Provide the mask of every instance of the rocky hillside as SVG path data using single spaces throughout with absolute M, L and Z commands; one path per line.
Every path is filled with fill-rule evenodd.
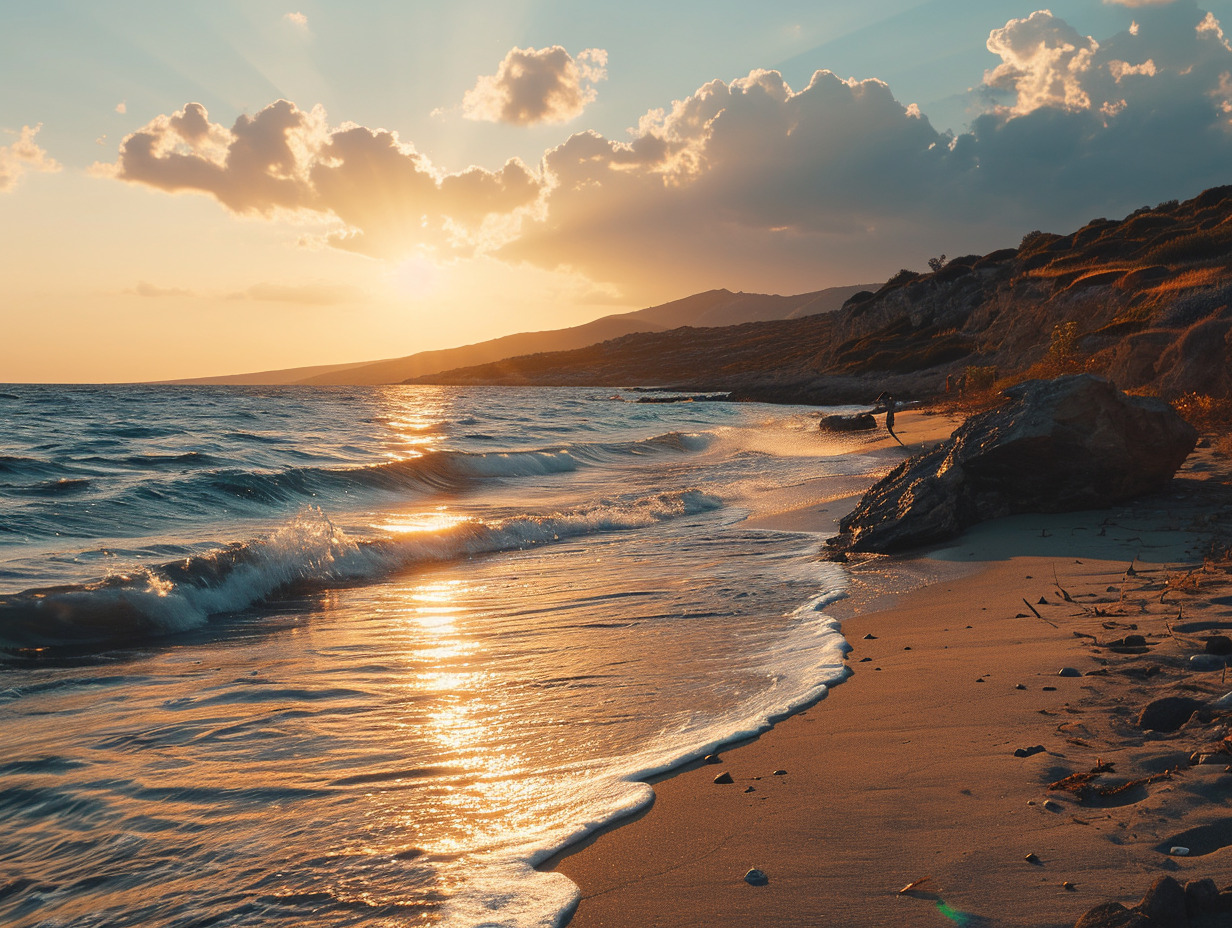
M 708 329 L 687 328 L 625 336 L 577 350 L 526 355 L 408 382 L 591 385 L 665 384 L 692 390 L 730 390 L 745 398 L 809 402 L 864 402 L 884 389 L 915 397 L 936 395 L 963 379 L 970 386 L 986 386 L 1031 376 L 1086 371 L 1108 375 L 1120 388 L 1172 398 L 1189 393 L 1232 397 L 1232 186 L 1210 189 L 1189 201 L 1144 208 L 1121 220 L 1096 219 L 1068 236 L 1032 231 L 1018 248 L 956 258 L 928 273 L 900 272 L 875 291 L 858 292 L 833 314 Z

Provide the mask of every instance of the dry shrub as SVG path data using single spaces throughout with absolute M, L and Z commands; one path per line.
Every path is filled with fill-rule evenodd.
M 1189 393 L 1174 400 L 1172 404 L 1183 418 L 1202 434 L 1222 436 L 1218 443 L 1222 450 L 1228 450 L 1232 445 L 1232 397 L 1213 397 L 1205 394 Z

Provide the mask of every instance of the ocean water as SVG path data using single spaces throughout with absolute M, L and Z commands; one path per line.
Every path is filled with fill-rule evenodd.
M 817 409 L 754 404 L 638 402 L 639 392 L 582 389 L 89 387 L 0 386 L 0 923 L 9 926 L 553 926 L 567 920 L 577 892 L 564 876 L 535 869 L 550 854 L 650 801 L 643 777 L 695 758 L 815 700 L 843 676 L 844 640 L 823 608 L 844 590 L 842 568 L 816 559 L 821 536 L 753 528 L 746 521 L 766 500 L 818 478 L 869 473 L 885 460 L 826 443 L 816 429 Z

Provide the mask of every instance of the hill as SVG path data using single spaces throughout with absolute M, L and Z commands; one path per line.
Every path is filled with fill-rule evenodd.
M 376 361 L 282 370 L 175 381 L 186 384 L 272 384 L 351 385 L 395 383 L 457 367 L 481 364 L 516 355 L 574 349 L 632 333 L 662 331 L 685 325 L 706 327 L 723 326 L 749 321 L 778 319 L 834 311 L 863 285 L 831 288 L 794 296 L 767 295 L 714 290 L 644 309 L 606 316 L 581 325 L 562 329 L 515 334 L 455 348 L 421 352 L 403 357 Z
M 880 287 L 853 295 L 836 313 L 707 329 L 685 327 L 665 332 L 632 334 L 572 351 L 535 354 L 449 371 L 414 381 L 450 384 L 669 385 L 690 390 L 728 390 L 743 398 L 805 402 L 866 402 L 886 388 L 904 396 L 937 395 L 965 380 L 969 387 L 1083 369 L 1111 377 L 1122 388 L 1174 398 L 1191 393 L 1222 397 L 1232 394 L 1232 189 L 1220 186 L 1181 204 L 1173 201 L 1134 212 L 1122 220 L 1096 219 L 1069 235 L 1030 232 L 1016 248 L 957 258 L 930 273 L 900 272 Z

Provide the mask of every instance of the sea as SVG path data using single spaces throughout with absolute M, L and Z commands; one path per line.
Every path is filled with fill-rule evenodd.
M 810 531 L 775 527 L 759 516 L 799 489 L 885 470 L 888 458 L 822 436 L 816 408 L 708 401 L 674 402 L 654 391 L 570 388 L 86 386 L 0 385 L 0 925 L 198 928 L 209 926 L 559 926 L 569 920 L 579 889 L 543 861 L 653 801 L 647 779 L 756 733 L 817 700 L 844 677 L 845 640 L 825 607 L 845 593 L 844 568 L 817 557 L 830 526 L 819 512 Z

